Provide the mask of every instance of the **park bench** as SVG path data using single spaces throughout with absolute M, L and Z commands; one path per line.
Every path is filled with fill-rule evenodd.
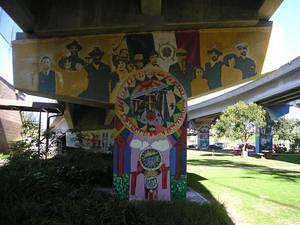
M 258 154 L 261 158 L 268 159 L 272 159 L 273 155 L 273 152 L 271 151 L 262 151 L 261 153 L 257 153 L 257 156 Z

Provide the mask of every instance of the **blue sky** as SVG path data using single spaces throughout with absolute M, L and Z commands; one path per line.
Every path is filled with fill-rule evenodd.
M 273 21 L 273 29 L 269 45 L 268 51 L 266 57 L 264 67 L 262 73 L 267 72 L 276 69 L 282 65 L 287 63 L 296 57 L 300 56 L 300 27 L 299 23 L 300 19 L 300 0 L 284 0 L 277 11 L 273 15 L 270 20 Z
M 300 19 L 300 0 L 284 0 L 283 2 L 274 14 L 271 19 L 273 22 L 273 29 L 265 61 L 264 67 L 262 72 L 264 73 L 278 68 L 282 65 L 287 63 L 293 59 L 300 55 L 300 27 L 299 23 Z M 14 25 L 11 19 L 7 17 L 4 11 L 0 9 L 0 29 L 2 36 L 0 36 L 0 76 L 4 77 L 7 81 L 11 83 L 13 82 L 12 69 L 12 54 L 10 46 L 6 40 L 10 41 L 15 38 L 11 35 L 20 30 L 17 25 Z

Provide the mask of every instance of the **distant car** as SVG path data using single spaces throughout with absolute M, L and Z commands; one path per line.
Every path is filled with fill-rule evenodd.
M 222 148 L 223 150 L 224 146 L 224 143 L 221 143 L 217 142 L 219 143 L 214 143 L 214 145 L 216 145 Z
M 208 148 L 210 150 L 221 150 L 224 148 L 222 146 L 215 144 L 211 144 L 213 145 L 209 145 Z
M 246 144 L 246 148 L 249 152 L 249 149 L 251 151 L 255 151 L 256 147 L 257 146 L 248 143 Z M 244 146 L 244 144 L 238 144 L 237 149 L 238 149 L 242 150 Z
M 198 145 L 188 145 L 187 148 L 190 149 L 199 149 Z

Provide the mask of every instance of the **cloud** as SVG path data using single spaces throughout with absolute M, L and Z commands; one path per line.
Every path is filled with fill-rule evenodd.
M 137 149 L 142 150 L 148 147 L 149 146 L 149 142 L 145 141 L 142 141 L 137 139 L 133 139 L 130 144 L 130 147 L 133 148 Z
M 151 144 L 151 147 L 157 150 L 161 151 L 165 151 L 169 149 L 170 147 L 169 141 L 167 140 L 158 140 L 160 141 L 156 141 Z
M 130 146 L 132 148 L 141 148 L 142 146 L 142 142 L 139 140 L 135 139 L 131 141 Z

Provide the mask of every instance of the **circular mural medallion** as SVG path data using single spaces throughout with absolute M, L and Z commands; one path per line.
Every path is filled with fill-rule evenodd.
M 165 136 L 170 134 L 177 130 L 183 123 L 185 119 L 187 110 L 187 98 L 183 88 L 173 76 L 166 72 L 158 70 L 141 70 L 133 73 L 122 83 L 117 96 L 115 110 L 116 108 L 116 114 L 128 129 L 135 134 L 145 137 L 150 137 Z
M 162 159 L 161 155 L 159 151 L 155 149 L 147 149 L 143 151 L 142 151 L 140 155 L 140 159 L 142 167 L 146 170 L 152 170 L 150 171 L 156 170 L 160 168 L 162 163 Z
M 153 190 L 157 188 L 158 186 L 158 181 L 156 177 L 154 176 L 146 176 L 145 179 L 145 188 L 148 189 Z

